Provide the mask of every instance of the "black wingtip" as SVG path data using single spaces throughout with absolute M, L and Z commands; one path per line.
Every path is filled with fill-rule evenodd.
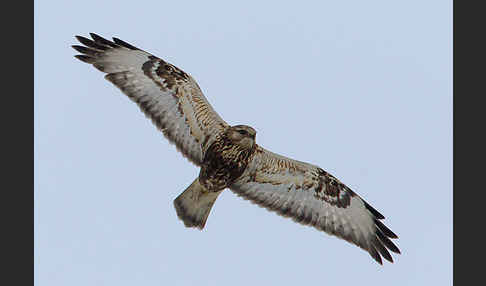
M 94 58 L 84 55 L 75 55 L 74 57 L 86 63 L 91 63 L 89 64 L 93 63 Z
M 80 36 L 76 35 L 78 36 L 75 36 L 78 41 L 87 47 L 95 49 L 100 50 L 100 51 L 107 50 L 109 47 L 97 43 L 90 39 Z
M 377 262 L 381 265 L 383 265 L 383 263 L 380 255 L 375 248 L 371 245 L 370 244 L 368 251 L 371 257 Z
M 384 258 L 391 263 L 393 263 L 393 258 L 385 247 L 379 240 L 376 236 L 372 242 L 372 243 L 375 248 L 379 253 Z
M 392 231 L 387 227 L 380 221 L 376 219 L 374 221 L 376 225 L 386 236 L 395 239 L 399 237 Z
M 70 46 L 77 51 L 81 53 L 87 55 L 94 56 L 98 53 L 95 50 L 87 48 L 83 46 L 75 45 Z
M 364 201 L 363 201 L 365 205 L 366 208 L 378 219 L 385 219 L 385 217 L 379 212 L 374 208 L 366 202 Z
M 98 38 L 103 39 L 105 39 L 95 33 L 91 32 L 89 34 L 93 39 L 93 40 L 100 39 Z
M 384 246 L 394 253 L 401 254 L 401 252 L 397 246 L 387 237 L 379 230 L 377 230 L 376 233 L 377 236 Z
M 85 45 L 91 44 L 92 42 L 93 41 L 87 38 L 82 36 L 76 35 L 75 38 L 81 43 Z
M 124 41 L 119 39 L 120 38 L 113 37 L 113 39 L 114 43 L 129 49 L 134 50 L 139 50 L 138 48 Z
M 112 42 L 94 33 L 89 33 L 92 39 L 97 43 L 114 48 L 120 47 L 119 46 Z

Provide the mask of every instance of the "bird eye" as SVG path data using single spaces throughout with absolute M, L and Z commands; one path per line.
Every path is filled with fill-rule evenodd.
M 170 72 L 173 72 L 173 70 L 172 66 L 168 65 L 165 65 L 165 69 Z
M 244 130 L 238 130 L 238 131 L 241 135 L 245 135 L 248 133 Z

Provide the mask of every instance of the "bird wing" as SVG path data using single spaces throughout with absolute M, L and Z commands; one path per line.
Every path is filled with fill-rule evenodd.
M 316 166 L 288 158 L 268 151 L 258 146 L 245 171 L 229 188 L 240 196 L 283 216 L 288 217 L 299 223 L 312 226 L 320 230 L 352 243 L 367 251 L 378 263 L 382 264 L 381 255 L 391 263 L 393 260 L 388 250 L 397 253 L 401 253 L 389 238 L 398 238 L 393 232 L 380 221 L 385 217 L 372 207 L 350 189 L 333 176 Z
M 99 70 L 108 74 L 104 77 L 116 86 L 133 101 L 137 103 L 140 108 L 175 146 L 184 156 L 197 165 L 201 165 L 204 155 L 205 149 L 211 144 L 218 134 L 228 127 L 227 123 L 220 118 L 210 105 L 196 82 L 192 77 L 180 69 L 149 53 L 139 49 L 117 38 L 113 38 L 113 42 L 91 33 L 92 40 L 81 36 L 75 36 L 84 46 L 77 45 L 71 46 L 83 55 L 74 56 L 84 62 L 89 63 Z

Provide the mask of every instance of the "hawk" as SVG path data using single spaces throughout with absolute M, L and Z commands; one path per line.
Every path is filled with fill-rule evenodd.
M 255 143 L 256 130 L 246 125 L 229 125 L 215 112 L 203 94 L 196 81 L 188 74 L 168 62 L 117 38 L 110 41 L 90 32 L 92 40 L 81 36 L 75 36 L 82 45 L 71 46 L 82 55 L 74 55 L 77 59 L 90 64 L 106 74 L 105 78 L 112 83 L 139 106 L 171 143 L 188 159 L 200 168 L 199 176 L 174 200 L 174 206 L 178 216 L 186 227 L 195 227 L 203 229 L 213 205 L 221 192 L 227 188 L 238 195 L 282 216 L 291 218 L 296 222 L 313 227 L 354 244 L 368 252 L 374 260 L 382 265 L 382 257 L 393 263 L 393 259 L 388 250 L 399 254 L 400 250 L 391 240 L 398 236 L 380 221 L 385 217 L 349 188 L 332 175 L 317 166 L 285 157 L 271 152 Z

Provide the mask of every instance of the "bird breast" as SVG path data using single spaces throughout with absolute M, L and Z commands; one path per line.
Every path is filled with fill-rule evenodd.
M 225 138 L 221 138 L 220 140 L 216 140 L 207 150 L 203 161 L 199 177 L 200 183 L 204 185 L 208 190 L 215 191 L 219 191 L 231 185 L 236 179 L 242 175 L 248 164 L 251 154 L 254 152 L 255 148 L 245 148 L 241 145 L 232 143 L 231 140 L 225 140 Z

